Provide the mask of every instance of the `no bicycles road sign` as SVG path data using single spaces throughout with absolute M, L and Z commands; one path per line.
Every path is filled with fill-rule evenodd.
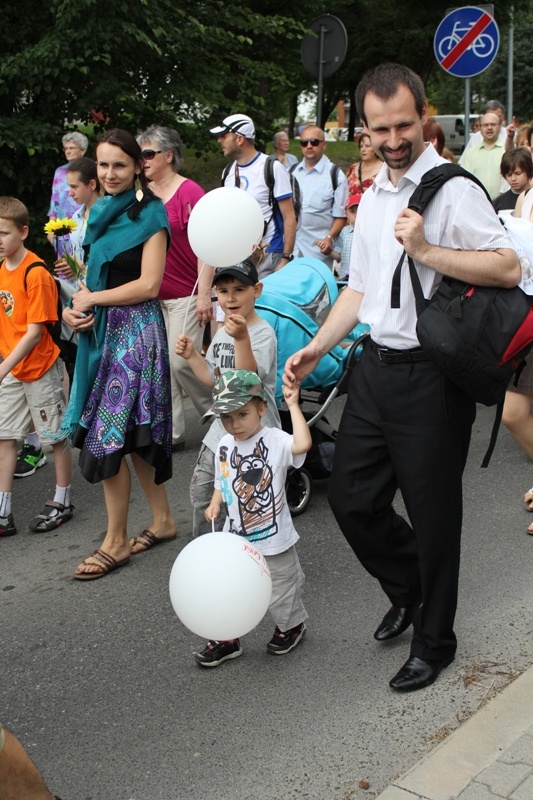
M 452 10 L 442 21 L 438 27 L 434 39 L 434 52 L 441 67 L 451 75 L 462 78 L 470 78 L 483 72 L 493 61 L 496 56 L 499 45 L 499 29 L 494 19 L 483 7 L 475 6 L 466 6 Z

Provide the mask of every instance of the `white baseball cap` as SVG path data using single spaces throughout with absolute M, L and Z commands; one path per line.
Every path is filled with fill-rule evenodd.
M 255 139 L 255 129 L 253 121 L 249 116 L 242 114 L 234 114 L 225 118 L 222 122 L 220 126 L 210 129 L 210 133 L 217 136 L 230 132 L 241 135 L 248 139 Z

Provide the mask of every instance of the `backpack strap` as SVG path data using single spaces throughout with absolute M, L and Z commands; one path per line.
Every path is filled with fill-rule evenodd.
M 24 290 L 27 291 L 27 275 L 33 268 L 40 267 L 44 268 L 50 275 L 47 265 L 41 261 L 36 261 L 27 266 L 24 275 Z M 0 270 L 4 266 L 6 259 L 3 259 L 0 263 Z M 56 283 L 56 288 L 57 290 L 57 280 L 58 279 L 54 278 L 54 282 Z
M 332 164 L 330 171 L 330 174 L 333 191 L 335 192 L 338 187 L 339 179 L 339 175 L 340 169 L 337 164 Z
M 339 179 L 340 168 L 337 164 L 332 164 L 330 171 L 330 175 L 333 191 L 335 192 L 338 187 Z M 299 163 L 295 163 L 288 170 L 291 175 Z
M 419 184 L 415 189 L 409 200 L 408 208 L 414 210 L 422 216 L 428 205 L 442 185 L 452 178 L 457 177 L 467 178 L 479 186 L 484 192 L 488 200 L 492 204 L 490 197 L 485 187 L 478 178 L 457 164 L 448 163 L 439 165 L 429 170 L 423 175 Z M 419 315 L 427 303 L 424 297 L 417 271 L 412 259 L 408 256 L 409 269 L 416 301 L 417 315 Z M 394 271 L 391 288 L 391 308 L 400 308 L 401 270 L 406 254 L 404 250 Z
M 24 288 L 27 292 L 27 278 L 28 274 L 33 268 L 40 267 L 44 268 L 48 272 L 49 272 L 47 267 L 45 263 L 41 261 L 37 261 L 32 263 L 26 268 L 24 276 Z
M 222 173 L 221 180 L 221 186 L 225 186 L 225 181 L 229 174 L 233 165 L 235 164 L 235 186 L 240 189 L 240 177 L 237 168 L 236 161 L 232 160 L 227 163 Z
M 497 403 L 495 417 L 492 428 L 488 447 L 482 462 L 481 464 L 481 468 L 487 468 L 494 450 L 502 418 L 504 402 Z
M 269 155 L 265 161 L 264 166 L 264 180 L 269 192 L 268 201 L 270 207 L 273 207 L 274 201 L 274 187 L 275 183 L 274 168 L 274 161 L 278 158 L 274 155 Z

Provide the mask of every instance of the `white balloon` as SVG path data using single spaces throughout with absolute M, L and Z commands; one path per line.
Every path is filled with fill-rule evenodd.
M 196 256 L 207 264 L 216 267 L 225 267 L 241 262 L 253 253 L 263 236 L 264 222 L 262 211 L 257 201 L 248 193 L 235 187 L 220 187 L 205 194 L 196 204 L 191 212 L 188 224 L 188 236 L 191 247 Z
M 245 539 L 235 534 L 224 532 L 213 532 L 195 538 L 178 555 L 172 569 L 169 582 L 170 599 L 175 612 L 184 625 L 193 632 L 207 639 L 226 640 L 237 638 L 249 632 L 261 621 L 270 604 L 272 589 L 272 583 L 268 565 L 263 555 Z

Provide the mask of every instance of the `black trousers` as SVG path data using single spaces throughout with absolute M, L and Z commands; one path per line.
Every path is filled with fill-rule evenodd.
M 457 600 L 462 519 L 462 475 L 466 461 L 475 414 L 475 403 L 453 384 L 429 361 L 388 364 L 382 362 L 375 351 L 367 346 L 353 372 L 336 444 L 335 461 L 329 489 L 329 502 L 343 534 L 366 570 L 378 580 L 393 605 L 402 607 L 419 600 L 424 604 L 415 619 L 411 654 L 427 660 L 444 658 L 455 653 L 456 639 L 453 629 Z M 402 494 L 410 524 L 395 511 L 392 504 L 398 487 Z

